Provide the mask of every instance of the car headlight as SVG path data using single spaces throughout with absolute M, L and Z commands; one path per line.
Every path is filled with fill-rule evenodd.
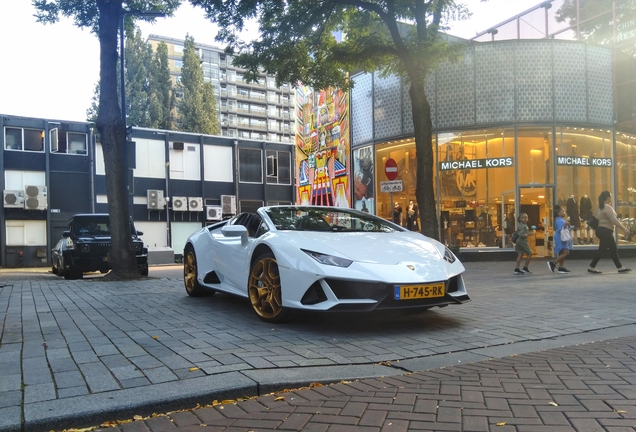
M 452 264 L 453 263 L 457 260 L 456 256 L 453 253 L 447 246 L 445 249 L 444 255 L 444 259 L 448 262 Z
M 90 252 L 90 248 L 91 249 L 89 244 L 82 244 L 78 247 L 80 247 L 81 252 L 86 253 Z
M 138 252 L 142 249 L 143 245 L 142 243 L 134 243 L 133 246 L 135 251 Z
M 324 254 L 308 250 L 300 249 L 304 252 L 310 256 L 318 262 L 322 264 L 327 265 L 339 267 L 347 267 L 349 266 L 354 262 L 351 260 L 335 256 Z

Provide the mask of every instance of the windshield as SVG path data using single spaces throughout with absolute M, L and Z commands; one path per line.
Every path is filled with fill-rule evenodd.
M 90 217 L 86 218 L 76 217 L 74 221 L 74 225 L 75 231 L 78 235 L 95 236 L 110 236 L 109 221 L 109 216 L 104 217 Z
M 110 223 L 108 214 L 103 216 L 92 216 L 88 217 L 76 216 L 73 221 L 74 229 L 76 235 L 85 236 L 110 236 Z M 131 233 L 135 234 L 132 224 L 130 225 Z
M 329 232 L 397 232 L 402 230 L 385 220 L 372 215 L 362 214 L 344 209 L 332 207 L 271 207 L 265 210 L 270 219 L 278 230 Z

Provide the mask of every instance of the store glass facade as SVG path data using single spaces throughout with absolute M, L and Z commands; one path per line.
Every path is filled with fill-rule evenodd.
M 604 190 L 614 190 L 613 179 L 617 174 L 617 211 L 624 224 L 635 230 L 636 190 L 633 186 L 636 175 L 636 137 L 620 134 L 617 140 L 617 158 L 613 151 L 613 132 L 607 129 L 542 126 L 527 127 L 478 129 L 453 133 L 447 132 L 434 135 L 433 141 L 435 162 L 434 175 L 440 222 L 440 240 L 446 244 L 467 248 L 513 248 L 510 235 L 516 228 L 517 215 L 525 212 L 529 217 L 529 225 L 537 228 L 529 240 L 534 253 L 543 256 L 550 256 L 554 206 L 558 205 L 566 209 L 573 231 L 574 246 L 596 244 L 598 240 L 586 223 L 598 204 L 597 197 Z M 370 168 L 365 172 L 363 167 L 373 167 L 372 159 L 382 168 L 390 158 L 397 162 L 398 178 L 403 184 L 402 191 L 367 196 L 365 209 L 412 229 L 408 216 L 409 202 L 415 202 L 416 172 L 415 144 L 412 138 L 377 143 L 372 154 L 371 146 L 354 151 L 354 158 L 361 160 L 357 174 L 358 180 L 370 184 Z M 380 190 L 382 183 L 389 180 L 381 169 L 376 169 L 374 183 L 364 191 Z M 619 234 L 619 244 L 633 244 L 632 235 Z
M 536 256 L 551 256 L 555 205 L 565 208 L 574 230 L 574 248 L 593 251 L 598 241 L 586 222 L 598 206 L 598 195 L 606 189 L 613 194 L 615 208 L 622 223 L 630 228 L 630 234 L 617 233 L 619 247 L 636 246 L 636 111 L 634 105 L 636 62 L 633 57 L 633 42 L 636 38 L 633 9 L 626 0 L 602 3 L 579 0 L 548 0 L 476 36 L 466 46 L 464 55 L 456 62 L 443 63 L 428 76 L 425 88 L 433 128 L 435 203 L 439 217 L 440 237 L 444 243 L 470 249 L 513 249 L 510 234 L 515 230 L 518 213 L 528 213 L 529 225 L 536 227 L 536 232 L 529 242 Z M 413 140 L 412 112 L 408 86 L 395 76 L 385 77 L 377 73 L 359 73 L 352 76 L 351 104 L 352 148 L 356 166 L 354 208 L 370 208 L 364 201 L 371 203 L 377 214 L 388 219 L 393 217 L 395 208 L 402 209 L 402 217 L 395 220 L 405 226 L 404 216 L 409 202 L 415 199 L 415 146 Z M 398 162 L 398 179 L 403 181 L 403 191 L 390 194 L 381 190 L 386 162 L 390 157 Z M 601 31 L 591 34 L 585 29 L 598 23 Z M 578 12 L 576 17 L 568 16 L 569 6 Z M 363 177 L 367 186 L 358 188 Z
M 636 204 L 636 137 L 619 131 L 615 125 L 612 48 L 558 40 L 519 40 L 470 45 L 461 62 L 443 65 L 429 76 L 426 86 L 433 126 L 434 183 L 441 241 L 466 250 L 513 249 L 510 235 L 516 228 L 518 215 L 525 212 L 536 232 L 528 241 L 536 256 L 551 256 L 555 204 L 564 207 L 573 226 L 575 247 L 594 249 L 598 241 L 585 222 L 597 206 L 600 192 L 608 189 L 615 197 L 615 207 L 624 223 L 635 230 Z M 354 207 L 368 210 L 411 229 L 415 226 L 409 219 L 409 202 L 415 201 L 416 161 L 408 88 L 399 80 L 362 73 L 352 77 L 355 84 L 351 93 L 352 150 L 354 161 Z M 396 160 L 402 191 L 389 193 L 382 190 L 382 183 L 386 181 L 385 164 L 388 159 Z M 617 236 L 620 246 L 634 245 L 632 235 Z
M 627 226 L 630 230 L 630 235 L 619 234 L 619 244 L 630 243 L 636 242 L 636 226 L 635 222 L 636 214 L 636 137 L 630 134 L 616 133 L 616 174 L 617 182 L 616 189 L 617 213 L 623 224 Z

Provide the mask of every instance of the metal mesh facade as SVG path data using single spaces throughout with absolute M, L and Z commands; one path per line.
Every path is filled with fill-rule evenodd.
M 614 119 L 612 53 L 610 48 L 590 46 L 575 41 L 543 40 L 517 40 L 477 44 L 466 48 L 466 54 L 459 62 L 442 64 L 427 80 L 427 95 L 431 108 L 433 126 L 438 131 L 511 123 L 525 124 L 558 122 L 611 126 Z M 413 133 L 411 106 L 407 86 L 396 77 L 382 78 L 368 74 L 353 75 L 355 86 L 352 92 L 352 145 Z

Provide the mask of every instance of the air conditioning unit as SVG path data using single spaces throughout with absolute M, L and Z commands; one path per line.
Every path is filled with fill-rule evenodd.
M 165 206 L 164 192 L 161 190 L 147 190 L 147 208 L 150 210 L 163 210 Z
M 204 209 L 203 202 L 203 198 L 201 197 L 188 197 L 188 202 L 189 210 L 193 212 L 203 211 Z
M 209 220 L 221 220 L 223 211 L 222 210 L 222 206 L 218 206 L 212 205 L 214 206 L 206 206 L 206 219 Z
M 24 208 L 24 191 L 20 190 L 4 190 L 4 208 Z
M 24 209 L 33 210 L 43 210 L 47 209 L 47 188 L 44 186 L 40 186 L 28 185 L 25 186 L 24 197 L 25 198 L 24 205 Z
M 187 211 L 188 209 L 188 198 L 186 197 L 172 197 L 172 210 L 175 211 Z
M 231 215 L 235 215 L 236 213 L 236 196 L 232 195 L 221 195 L 221 201 L 223 214 Z

